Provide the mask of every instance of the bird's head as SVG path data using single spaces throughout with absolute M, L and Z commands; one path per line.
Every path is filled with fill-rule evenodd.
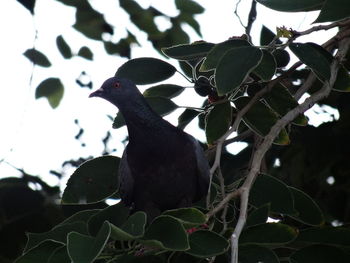
M 127 79 L 115 77 L 110 77 L 112 78 L 107 79 L 99 89 L 93 92 L 88 96 L 91 97 L 99 97 L 105 99 L 110 102 L 118 106 L 122 103 L 138 96 L 140 93 L 137 88 L 135 84 L 131 81 Z

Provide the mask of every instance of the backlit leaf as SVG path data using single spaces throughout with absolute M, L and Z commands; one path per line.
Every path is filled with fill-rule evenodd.
M 321 8 L 324 1 L 325 0 L 257 0 L 257 2 L 263 5 L 274 10 L 285 12 L 292 12 L 307 11 L 316 10 Z
M 337 21 L 346 18 L 350 17 L 350 8 L 349 1 L 347 0 L 326 0 L 317 19 L 316 19 L 315 23 L 319 23 Z
M 38 65 L 44 67 L 50 67 L 51 65 L 51 63 L 43 53 L 35 49 L 28 49 L 23 53 L 33 64 Z
M 56 39 L 56 44 L 58 48 L 58 49 L 62 55 L 65 59 L 68 59 L 72 57 L 72 53 L 71 49 L 67 43 L 62 36 L 63 35 L 58 35 Z
M 49 103 L 52 108 L 56 108 L 59 104 L 63 96 L 64 90 L 63 84 L 61 83 L 60 79 L 56 78 L 48 78 L 40 83 L 36 89 L 35 96 L 36 99 L 43 97 L 47 98 L 47 99 Z

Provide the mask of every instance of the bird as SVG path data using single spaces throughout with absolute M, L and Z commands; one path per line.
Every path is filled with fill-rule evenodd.
M 124 117 L 128 132 L 128 143 L 123 152 L 119 166 L 120 185 L 119 190 L 121 200 L 126 206 L 131 208 L 131 212 L 142 211 L 146 213 L 148 220 L 152 220 L 166 210 L 189 207 L 204 197 L 208 192 L 210 173 L 210 168 L 202 147 L 198 141 L 192 136 L 165 120 L 152 109 L 133 81 L 125 78 L 111 77 L 105 81 L 100 88 L 90 94 L 89 97 L 99 97 L 104 99 L 116 106 Z

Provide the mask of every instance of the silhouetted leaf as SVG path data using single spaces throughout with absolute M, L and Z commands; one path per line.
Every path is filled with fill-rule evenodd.
M 341 65 L 338 71 L 337 77 L 333 87 L 333 90 L 344 92 L 350 92 L 350 74 L 348 70 L 342 65 Z
M 298 242 L 317 243 L 322 243 L 324 244 L 348 247 L 350 246 L 350 231 L 348 228 L 342 227 L 327 227 L 319 228 L 313 227 L 315 228 L 310 228 L 302 230 L 299 235 L 297 239 Z
M 232 111 L 231 106 L 229 101 L 225 101 L 227 102 L 220 103 L 215 105 L 214 106 L 210 111 L 207 116 L 206 119 L 205 131 L 208 144 L 212 144 L 222 136 L 229 129 L 232 119 Z
M 314 200 L 313 200 L 305 193 L 295 188 L 291 187 L 289 187 L 289 189 L 293 196 L 294 203 L 294 207 L 298 214 L 292 217 L 299 221 L 303 222 L 304 224 L 316 226 L 322 225 L 324 222 L 324 218 L 322 212 Z
M 177 85 L 169 84 L 162 84 L 160 85 L 154 86 L 145 90 L 142 94 L 146 97 L 165 97 L 170 99 L 177 96 L 182 93 L 182 92 L 185 88 L 181 86 Z
M 68 59 L 72 57 L 72 54 L 71 49 L 67 43 L 62 36 L 63 35 L 59 35 L 58 37 L 57 35 L 56 42 L 57 46 L 60 52 L 65 59 Z
M 116 72 L 115 76 L 121 78 L 126 78 L 132 80 L 136 84 L 150 84 L 168 79 L 170 77 L 176 72 L 176 68 L 170 64 L 164 61 L 157 59 L 144 57 L 146 58 L 138 58 L 130 60 L 122 65 Z
M 93 262 L 99 256 L 108 240 L 111 231 L 109 223 L 105 222 L 98 233 L 96 237 L 87 236 L 76 232 L 72 232 L 68 234 L 67 247 L 69 256 L 73 262 Z
M 164 116 L 170 113 L 179 107 L 171 100 L 167 98 L 161 97 L 146 97 L 146 99 L 148 103 L 155 112 L 162 116 Z
M 36 99 L 43 97 L 47 98 L 47 99 L 49 103 L 52 108 L 56 108 L 59 104 L 63 96 L 64 90 L 63 85 L 60 80 L 61 79 L 55 78 L 48 78 L 40 83 L 36 89 L 35 96 Z
M 314 245 L 302 248 L 291 255 L 292 262 L 301 263 L 330 263 L 328 262 L 337 263 L 344 263 L 350 261 L 350 256 L 339 248 L 331 246 L 321 244 L 319 245 Z
M 112 128 L 117 129 L 123 127 L 125 124 L 126 126 L 125 120 L 121 112 L 119 111 L 113 121 Z
M 239 262 L 250 263 L 256 262 L 273 263 L 280 263 L 280 262 L 276 254 L 271 250 L 265 247 L 256 245 L 240 245 L 239 248 L 239 252 L 238 256 L 239 258 Z
M 178 60 L 191 60 L 200 59 L 206 56 L 206 55 L 215 45 L 211 43 L 199 41 L 191 44 L 183 44 L 162 49 L 162 52 L 169 57 L 174 58 Z
M 276 35 L 268 28 L 263 25 L 261 30 L 260 37 L 260 45 L 269 45 L 276 37 Z M 280 44 L 282 43 L 278 38 L 276 41 L 276 44 Z
M 274 56 L 276 63 L 277 68 L 283 68 L 287 66 L 290 61 L 290 57 L 289 53 L 286 50 L 278 49 L 272 52 L 273 57 Z
M 37 1 L 33 0 L 16 0 L 20 3 L 27 9 L 28 9 L 28 12 L 29 10 L 31 14 L 34 15 L 34 10 L 35 2 Z
M 285 12 L 294 12 L 307 11 L 316 10 L 321 8 L 323 3 L 324 3 L 324 0 L 305 0 L 301 1 L 289 0 L 255 0 L 259 3 L 265 6 L 274 10 Z
M 199 230 L 189 235 L 189 239 L 190 245 L 190 249 L 185 252 L 189 254 L 198 257 L 203 258 L 207 258 L 218 255 L 224 253 L 228 249 L 229 245 L 228 241 L 220 235 L 212 231 L 206 230 Z
M 85 46 L 84 46 L 80 48 L 78 52 L 78 56 L 80 56 L 84 58 L 89 60 L 93 60 L 93 54 L 89 48 Z
M 326 0 L 328 1 L 324 1 L 324 4 L 319 15 L 314 23 L 319 23 L 337 21 L 346 18 L 350 17 L 350 6 L 348 0 Z
M 175 0 L 175 4 L 177 8 L 178 9 L 183 12 L 194 14 L 199 14 L 204 12 L 204 8 L 196 2 L 191 0 Z
M 245 227 L 248 227 L 256 225 L 263 224 L 267 222 L 268 216 L 270 209 L 270 203 L 267 203 L 256 209 L 251 212 L 250 213 L 247 218 L 247 221 Z
M 254 73 L 260 77 L 263 81 L 267 81 L 271 79 L 275 73 L 276 69 L 276 62 L 274 58 L 271 54 L 271 53 L 265 50 L 263 50 L 263 57 L 258 66 L 254 69 Z
M 240 244 L 256 244 L 273 245 L 277 245 L 286 244 L 292 241 L 296 238 L 298 233 L 297 230 L 287 225 L 279 223 L 265 223 L 267 224 L 262 224 L 247 228 L 242 233 L 240 237 Z
M 256 207 L 260 207 L 266 204 L 270 204 L 270 211 L 282 214 L 296 214 L 296 211 L 294 209 L 293 196 L 290 191 L 287 185 L 286 185 L 281 181 L 271 176 L 264 174 L 262 174 L 257 177 L 251 190 L 249 202 Z
M 238 48 L 233 48 L 226 52 L 220 61 L 216 69 L 215 80 L 217 86 L 217 90 L 219 95 L 224 95 L 235 90 L 240 87 L 240 86 L 252 70 L 257 67 L 260 62 L 262 58 L 262 52 L 259 48 L 253 47 L 240 47 Z
M 44 67 L 50 67 L 51 65 L 50 61 L 47 58 L 44 54 L 39 51 L 35 49 L 28 49 L 23 53 L 33 64 L 38 65 Z
M 118 188 L 118 182 L 119 178 L 118 173 L 118 169 L 120 158 L 113 156 L 103 156 L 88 161 L 84 163 L 73 173 L 68 181 L 62 197 L 62 204 L 71 204 L 75 203 L 82 204 L 98 202 L 105 199 L 113 194 Z
M 178 118 L 178 127 L 181 129 L 183 129 L 199 114 L 201 113 L 196 110 L 190 109 L 185 109 L 185 110 Z

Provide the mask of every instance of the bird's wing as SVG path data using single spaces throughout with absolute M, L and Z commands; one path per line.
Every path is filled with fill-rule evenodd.
M 192 139 L 194 144 L 195 154 L 197 164 L 198 176 L 199 191 L 198 192 L 199 198 L 207 194 L 208 188 L 209 187 L 210 169 L 208 162 L 206 158 L 202 147 L 196 139 L 191 136 Z
M 125 204 L 129 206 L 132 205 L 134 193 L 133 194 L 134 186 L 134 179 L 129 166 L 127 159 L 127 152 L 125 148 L 119 167 L 120 181 L 120 194 L 122 199 Z

